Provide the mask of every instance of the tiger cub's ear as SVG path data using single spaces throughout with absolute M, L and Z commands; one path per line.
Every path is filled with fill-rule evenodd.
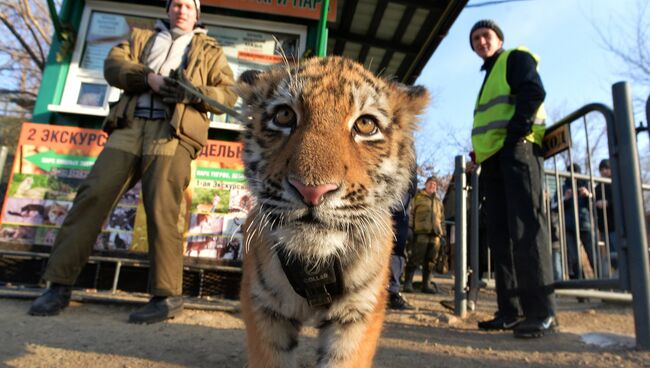
M 253 69 L 251 69 L 243 72 L 239 77 L 236 84 L 235 88 L 235 92 L 246 101 L 253 95 L 256 85 L 260 78 L 261 71 Z
M 257 81 L 259 79 L 259 75 L 261 71 L 253 69 L 252 69 L 244 71 L 239 77 L 238 80 L 239 83 L 245 83 L 250 85 L 254 85 Z
M 426 88 L 420 85 L 410 86 L 399 83 L 393 83 L 392 87 L 397 91 L 398 106 L 399 106 L 413 115 L 418 115 L 422 113 L 430 101 L 430 95 Z

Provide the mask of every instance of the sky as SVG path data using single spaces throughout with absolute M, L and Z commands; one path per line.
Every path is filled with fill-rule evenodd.
M 481 19 L 494 19 L 504 32 L 504 48 L 512 48 L 523 44 L 540 57 L 538 69 L 547 94 L 545 105 L 551 119 L 547 120 L 547 127 L 553 123 L 552 118 L 563 117 L 589 103 L 599 102 L 612 107 L 611 85 L 624 80 L 630 82 L 633 95 L 644 100 L 648 97 L 648 87 L 636 84 L 625 76 L 627 66 L 604 48 L 598 29 L 610 35 L 616 44 L 624 44 L 635 37 L 628 29 L 620 29 L 626 24 L 633 25 L 641 5 L 650 0 L 529 0 L 464 9 L 425 67 L 416 82 L 428 88 L 434 98 L 422 118 L 421 129 L 415 137 L 419 163 L 428 158 L 435 163 L 439 175 L 453 172 L 454 156 L 461 154 L 467 155 L 470 145 L 470 133 L 472 125 L 472 112 L 477 94 L 485 74 L 479 70 L 483 62 L 471 49 L 469 43 L 469 32 L 474 23 Z M 636 106 L 635 112 L 638 121 L 646 121 L 644 108 Z M 488 0 L 470 0 L 468 5 L 484 3 Z M 650 9 L 645 13 L 650 15 Z

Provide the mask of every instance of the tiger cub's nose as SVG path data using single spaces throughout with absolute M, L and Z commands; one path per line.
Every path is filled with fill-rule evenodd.
M 312 206 L 318 206 L 323 202 L 325 194 L 336 190 L 340 187 L 336 184 L 307 185 L 296 179 L 288 179 L 288 181 L 301 195 L 303 200 L 307 205 Z

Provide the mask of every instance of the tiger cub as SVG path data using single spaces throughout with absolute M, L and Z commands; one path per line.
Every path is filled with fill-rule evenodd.
M 238 91 L 243 100 L 244 115 L 249 117 L 243 134 L 245 175 L 257 202 L 245 225 L 245 250 L 240 299 L 247 337 L 249 367 L 297 367 L 296 350 L 301 326 L 309 322 L 319 328 L 317 365 L 321 367 L 371 367 L 384 317 L 387 294 L 387 278 L 393 239 L 391 209 L 401 206 L 399 197 L 408 187 L 410 168 L 415 164 L 413 132 L 416 126 L 416 116 L 421 113 L 430 98 L 423 87 L 410 87 L 380 79 L 357 63 L 341 57 L 311 58 L 300 65 L 277 67 L 239 80 Z

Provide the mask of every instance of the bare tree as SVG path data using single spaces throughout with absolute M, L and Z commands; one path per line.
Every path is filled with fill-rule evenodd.
M 646 121 L 646 127 L 649 122 L 650 117 L 646 116 L 646 103 L 650 97 L 650 20 L 650 3 L 646 0 L 637 0 L 636 9 L 630 14 L 620 14 L 611 18 L 612 22 L 604 27 L 600 24 L 592 23 L 599 35 L 601 45 L 607 51 L 624 63 L 626 69 L 619 71 L 622 75 L 632 81 L 634 88 L 634 106 L 637 117 Z M 646 148 L 640 147 L 639 152 L 642 180 L 645 184 L 650 182 L 650 158 Z M 650 192 L 645 191 L 644 195 L 647 209 L 650 199 Z
M 634 14 L 619 15 L 618 17 L 612 17 L 612 23 L 605 27 L 601 24 L 592 23 L 599 36 L 602 47 L 624 63 L 626 69 L 619 71 L 623 76 L 630 79 L 635 85 L 641 87 L 646 93 L 650 85 L 650 19 L 650 3 L 646 0 L 638 0 Z M 649 96 L 636 94 L 634 101 L 635 107 L 641 111 L 645 111 L 645 102 Z
M 0 29 L 3 35 L 0 39 L 0 103 L 4 104 L 4 110 L 11 110 L 18 115 L 26 116 L 30 114 L 34 106 L 41 80 L 42 73 L 45 67 L 47 56 L 52 40 L 52 25 L 46 0 L 3 0 L 0 4 Z M 56 6 L 60 7 L 60 0 L 55 1 Z

